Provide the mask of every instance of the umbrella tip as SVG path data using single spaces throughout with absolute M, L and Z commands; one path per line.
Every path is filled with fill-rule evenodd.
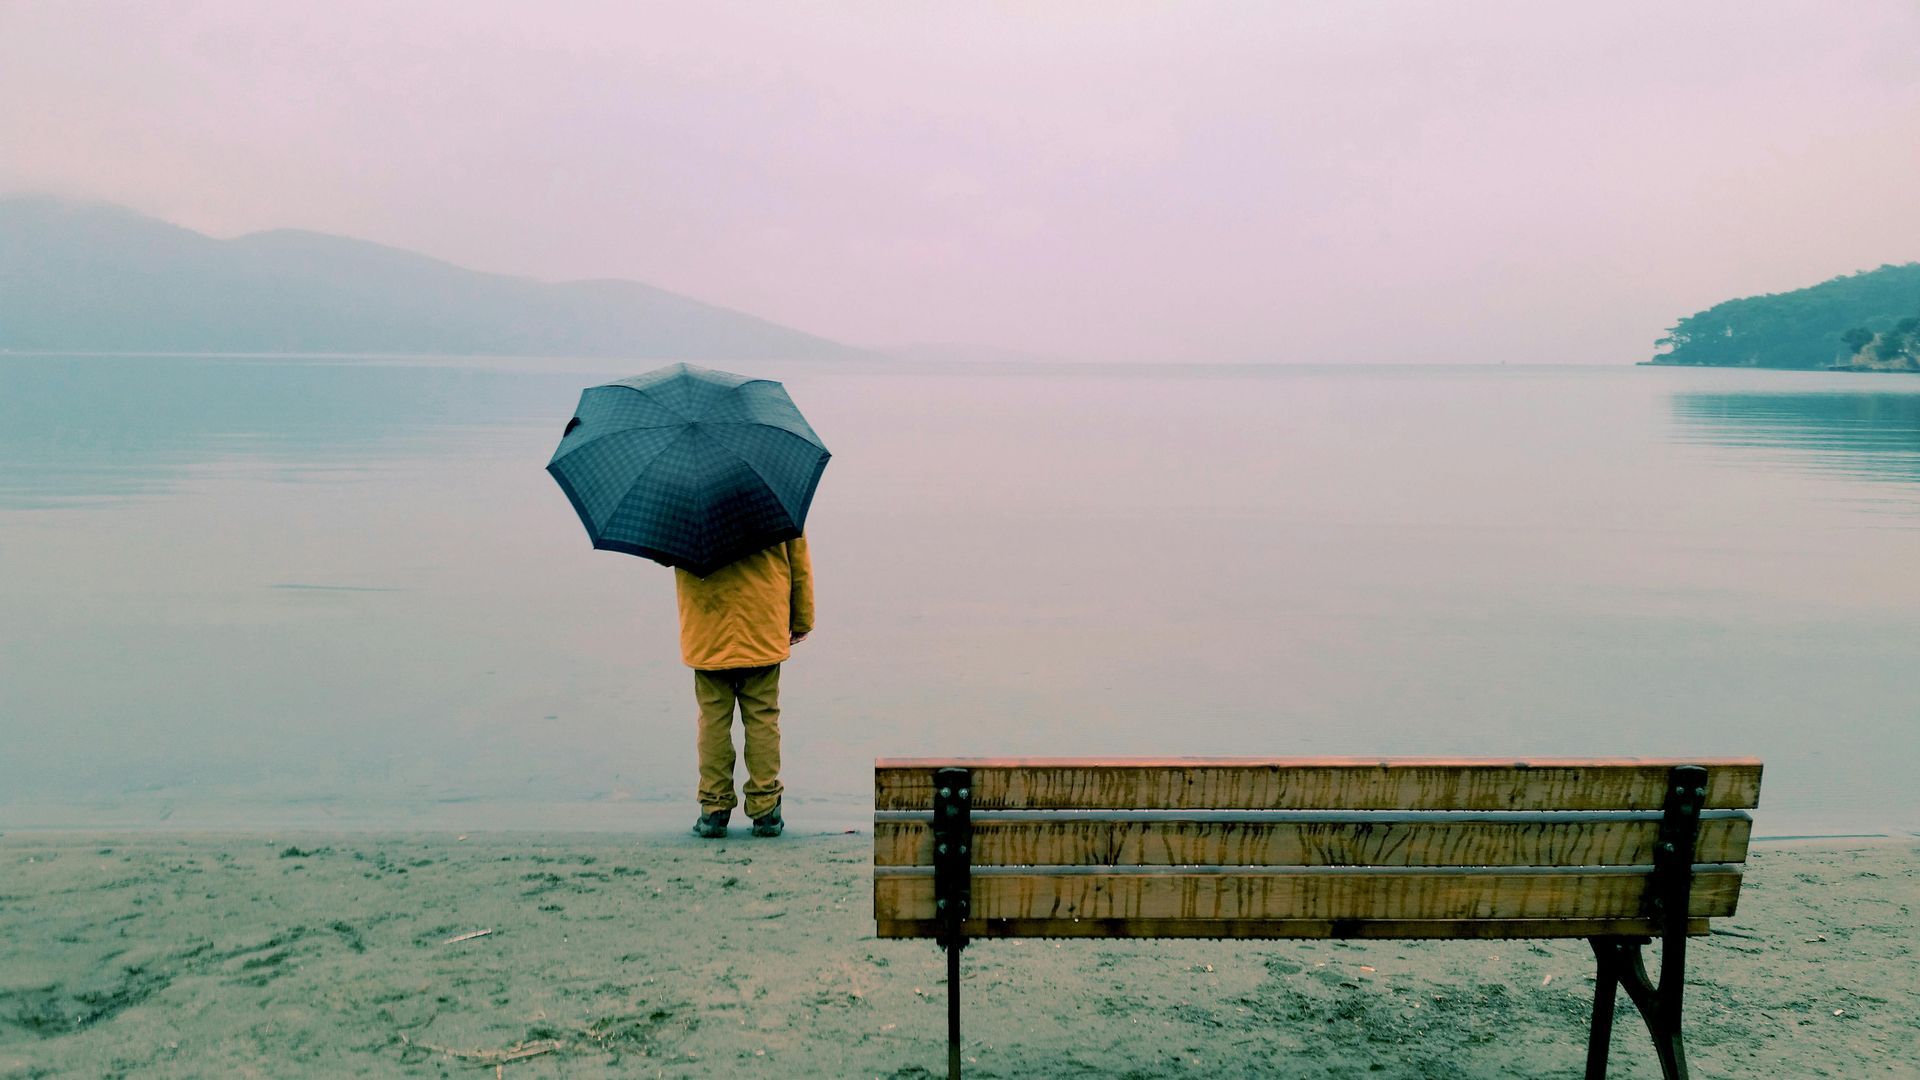
M 570 435 L 582 422 L 578 415 L 570 419 L 563 432 L 563 439 L 566 435 Z

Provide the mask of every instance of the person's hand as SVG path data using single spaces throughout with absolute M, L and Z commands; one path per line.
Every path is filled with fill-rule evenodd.
M 791 635 L 790 640 L 790 646 L 795 645 L 803 641 L 808 637 L 808 633 L 796 633 Z

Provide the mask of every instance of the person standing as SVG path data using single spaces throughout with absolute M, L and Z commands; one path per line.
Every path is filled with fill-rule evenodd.
M 698 707 L 699 815 L 692 832 L 704 838 L 724 838 L 735 805 L 733 724 L 736 708 L 742 725 L 747 777 L 744 789 L 745 810 L 755 836 L 775 837 L 783 832 L 780 733 L 779 679 L 782 665 L 814 626 L 814 605 L 810 559 L 804 536 L 753 553 L 702 577 L 676 566 L 675 571 L 683 660 L 693 670 Z

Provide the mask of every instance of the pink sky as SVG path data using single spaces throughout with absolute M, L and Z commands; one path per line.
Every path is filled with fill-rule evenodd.
M 853 343 L 966 342 L 1071 357 L 1147 360 L 1634 362 L 1674 318 L 1735 295 L 1777 291 L 1920 254 L 1920 5 L 1905 1 L 1699 3 L 732 5 L 216 2 L 155 4 L 0 1 L 0 191 L 43 190 L 116 201 L 220 236 L 287 225 L 360 236 L 486 269 L 550 278 L 631 277 Z

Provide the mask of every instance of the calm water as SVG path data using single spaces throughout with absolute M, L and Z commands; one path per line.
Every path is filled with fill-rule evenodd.
M 1882 376 L 1622 369 L 832 365 L 770 365 L 836 453 L 813 510 L 821 625 L 786 674 L 789 817 L 799 829 L 852 827 L 866 812 L 872 757 L 905 754 L 1759 754 L 1768 764 L 1762 832 L 1884 832 L 1920 827 L 1920 379 Z M 582 385 L 632 372 L 571 362 L 331 361 L 160 357 L 0 358 L 0 826 L 668 827 L 693 812 L 691 679 L 677 661 L 671 575 L 648 562 L 594 551 L 543 467 Z

